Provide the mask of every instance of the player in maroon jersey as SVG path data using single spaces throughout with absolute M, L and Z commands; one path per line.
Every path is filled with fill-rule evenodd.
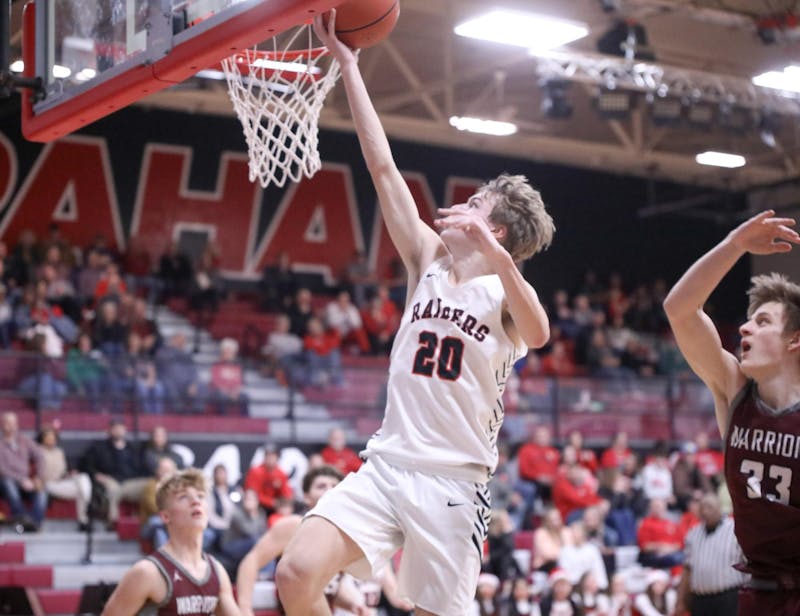
M 779 274 L 755 276 L 749 291 L 748 319 L 740 328 L 741 358 L 724 350 L 715 326 L 702 307 L 721 280 L 743 254 L 763 255 L 788 252 L 800 241 L 793 218 L 778 218 L 771 209 L 744 222 L 690 268 L 667 295 L 664 305 L 679 346 L 688 362 L 714 394 L 717 424 L 725 441 L 725 475 L 733 503 L 736 535 L 746 559 L 741 568 L 753 575 L 752 583 L 740 593 L 739 614 L 800 615 L 800 441 L 800 287 Z
M 157 487 L 156 501 L 169 535 L 168 542 L 149 556 L 137 562 L 122 578 L 103 611 L 103 616 L 132 616 L 138 614 L 145 616 L 239 616 L 239 611 L 234 599 L 230 579 L 220 563 L 202 551 L 203 532 L 207 524 L 207 497 L 204 477 L 199 470 L 193 468 L 174 474 Z

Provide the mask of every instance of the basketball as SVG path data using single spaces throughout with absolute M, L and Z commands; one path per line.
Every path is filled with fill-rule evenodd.
M 345 44 L 354 49 L 368 48 L 381 42 L 392 32 L 397 22 L 400 13 L 399 0 L 350 0 L 336 9 L 336 35 Z

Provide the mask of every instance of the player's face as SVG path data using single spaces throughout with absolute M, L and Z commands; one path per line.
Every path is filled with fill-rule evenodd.
M 191 486 L 176 491 L 171 497 L 165 512 L 166 516 L 165 523 L 171 526 L 204 529 L 207 525 L 208 517 L 206 492 Z
M 495 197 L 492 193 L 484 192 L 478 192 L 469 198 L 466 203 L 456 204 L 450 207 L 460 213 L 465 213 L 478 216 L 488 222 L 495 203 Z M 451 242 L 460 243 L 464 242 L 466 238 L 464 232 L 460 229 L 452 227 L 447 227 L 441 233 L 441 238 L 449 247 Z M 492 228 L 491 222 L 489 225 Z
M 747 377 L 754 378 L 763 372 L 764 368 L 779 367 L 784 360 L 787 349 L 787 339 L 783 332 L 785 323 L 784 306 L 777 302 L 767 302 L 757 308 L 751 318 L 740 327 L 741 343 L 741 357 L 740 362 L 742 370 Z
M 339 482 L 338 478 L 330 476 L 318 476 L 313 481 L 306 496 L 307 503 L 310 507 L 314 507 L 322 496 L 329 490 L 336 486 Z

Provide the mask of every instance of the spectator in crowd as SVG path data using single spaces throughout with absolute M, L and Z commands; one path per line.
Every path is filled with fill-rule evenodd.
M 8 267 L 7 280 L 14 287 L 24 287 L 34 280 L 35 268 L 38 263 L 38 258 L 36 246 L 36 235 L 29 229 L 24 229 L 20 234 L 16 246 L 14 247 L 8 260 Z
M 663 570 L 657 569 L 653 569 L 647 573 L 647 585 L 645 591 L 636 595 L 634 601 L 634 607 L 641 616 L 673 616 L 675 613 L 676 601 L 676 594 L 675 590 L 669 587 L 669 574 Z
M 40 446 L 42 469 L 41 475 L 45 489 L 48 495 L 56 498 L 75 501 L 76 509 L 76 515 L 79 525 L 79 530 L 84 531 L 88 528 L 88 507 L 91 497 L 91 480 L 87 474 L 74 471 L 69 469 L 64 451 L 59 444 L 58 432 L 54 426 L 46 425 L 40 432 L 37 440 Z
M 160 347 L 156 353 L 155 361 L 157 372 L 164 384 L 166 397 L 173 411 L 182 412 L 191 411 L 197 413 L 202 411 L 207 399 L 207 387 L 201 380 L 197 367 L 192 356 L 186 349 L 187 341 L 185 333 L 178 332 L 172 335 L 167 344 Z
M 160 514 L 156 499 L 156 494 L 158 486 L 161 482 L 178 472 L 177 466 L 172 458 L 165 456 L 158 459 L 153 476 L 149 478 L 142 492 L 139 502 L 140 534 L 141 538 L 152 543 L 153 547 L 157 549 L 164 545 L 169 539 L 166 526 Z
M 279 452 L 276 446 L 270 442 L 264 445 L 264 458 L 262 464 L 251 467 L 246 476 L 244 484 L 245 489 L 254 491 L 260 504 L 268 515 L 274 512 L 276 498 L 291 498 L 293 494 L 286 474 L 278 467 Z
M 605 331 L 600 328 L 592 330 L 589 340 L 586 359 L 588 370 L 591 375 L 599 378 L 608 379 L 628 379 L 634 376 L 634 373 L 628 368 L 622 365 L 620 355 L 616 354 L 608 342 Z
M 533 616 L 539 613 L 539 607 L 533 600 L 530 585 L 525 577 L 520 576 L 514 579 L 512 583 L 510 595 L 506 600 L 501 611 L 505 616 Z
M 633 598 L 627 589 L 625 577 L 622 574 L 618 573 L 612 577 L 609 595 L 610 602 L 608 616 L 633 616 Z
M 81 321 L 81 307 L 74 287 L 71 280 L 71 273 L 68 267 L 60 261 L 59 249 L 54 246 L 47 250 L 47 261 L 39 269 L 39 280 L 45 283 L 45 298 L 50 305 L 59 307 L 65 315 L 74 321 Z
M 172 447 L 169 441 L 167 429 L 163 426 L 157 424 L 151 431 L 150 437 L 142 449 L 141 454 L 142 458 L 141 465 L 143 472 L 149 475 L 155 475 L 157 466 L 160 459 L 164 457 L 170 458 L 175 464 L 177 470 L 182 470 L 185 466 L 182 458 Z
M 553 293 L 552 306 L 550 312 L 552 316 L 551 327 L 551 332 L 555 327 L 561 332 L 566 339 L 573 340 L 577 337 L 580 329 L 574 318 L 567 291 L 559 289 Z
M 187 255 L 181 251 L 177 242 L 172 242 L 159 261 L 158 275 L 163 291 L 163 301 L 173 297 L 182 298 L 187 296 L 192 279 L 192 268 L 191 261 Z
M 124 353 L 128 336 L 127 327 L 119 320 L 119 307 L 117 302 L 109 299 L 99 303 L 96 316 L 92 327 L 94 344 L 109 360 L 113 361 Z
M 730 517 L 723 516 L 719 500 L 714 494 L 705 494 L 700 503 L 700 515 L 702 523 L 694 527 L 686 537 L 685 560 L 677 595 L 677 614 L 689 613 L 693 616 L 736 616 L 738 609 L 738 589 L 750 578 L 733 567 L 743 561 L 743 555 L 734 534 L 733 521 Z
M 681 511 L 685 511 L 696 492 L 711 492 L 714 488 L 711 479 L 702 474 L 696 463 L 696 446 L 694 442 L 688 441 L 682 444 L 680 451 L 674 457 L 672 464 L 672 477 L 673 491 L 677 506 Z
M 91 336 L 86 332 L 79 334 L 77 346 L 68 351 L 66 362 L 66 375 L 71 391 L 89 400 L 93 410 L 97 410 L 102 395 L 106 389 L 105 385 L 107 381 L 105 368 L 102 362 L 102 356 L 100 352 L 93 349 Z
M 29 341 L 29 345 L 32 355 L 23 362 L 20 371 L 26 375 L 18 386 L 20 393 L 34 402 L 40 410 L 58 410 L 68 390 L 65 380 L 65 367 L 64 362 L 60 360 L 60 356 L 54 356 L 49 348 L 48 338 L 53 334 L 51 329 L 50 332 L 35 332 Z
M 617 468 L 623 471 L 626 461 L 633 457 L 633 453 L 628 446 L 628 435 L 624 432 L 618 432 L 613 439 L 610 447 L 604 451 L 601 457 L 600 464 L 601 468 Z
M 354 252 L 353 257 L 346 267 L 343 276 L 343 284 L 345 288 L 349 293 L 358 307 L 364 306 L 367 302 L 367 298 L 374 293 L 376 283 L 377 279 L 368 262 L 366 254 L 363 250 L 358 250 Z
M 686 508 L 684 512 L 681 516 L 678 522 L 679 535 L 684 543 L 685 547 L 685 539 L 689 531 L 695 526 L 700 523 L 700 503 L 703 493 L 698 491 L 693 494 L 686 504 Z
M 568 524 L 577 519 L 581 518 L 586 507 L 604 502 L 597 494 L 597 482 L 585 467 L 576 463 L 567 467 L 564 472 L 559 474 L 553 486 L 553 503 L 559 510 L 563 518 Z
M 308 384 L 318 387 L 324 387 L 330 384 L 337 386 L 342 384 L 343 378 L 341 364 L 341 352 L 340 347 L 341 343 L 338 333 L 334 330 L 326 331 L 321 320 L 315 316 L 307 321 L 307 332 L 303 339 L 304 351 Z
M 488 529 L 488 543 L 489 555 L 488 562 L 484 566 L 484 570 L 497 576 L 502 582 L 523 574 L 513 555 L 515 547 L 514 540 L 514 528 L 508 513 L 504 510 L 493 510 Z
M 598 470 L 598 461 L 595 452 L 590 449 L 584 447 L 583 436 L 579 430 L 572 430 L 568 435 L 567 442 L 574 448 L 578 464 L 586 468 L 591 474 L 596 475 Z
M 558 450 L 552 446 L 552 437 L 550 429 L 546 426 L 540 425 L 534 429 L 530 440 L 521 447 L 518 452 L 519 484 L 518 489 L 523 495 L 528 510 L 526 516 L 530 515 L 533 511 L 534 504 L 537 498 L 547 501 L 551 499 L 553 485 L 557 474 L 560 457 Z
M 344 431 L 339 428 L 334 428 L 329 432 L 327 446 L 320 452 L 325 463 L 336 468 L 344 475 L 357 471 L 363 463 L 354 450 L 346 446 L 346 439 Z
M 123 295 L 127 293 L 127 286 L 120 274 L 118 265 L 112 261 L 107 263 L 104 271 L 94 291 L 94 296 L 95 302 L 100 302 L 104 300 L 111 300 L 119 302 Z
M 498 461 L 493 478 L 489 483 L 489 490 L 493 509 L 508 511 L 514 530 L 521 530 L 526 509 L 525 503 L 521 493 L 516 488 L 518 481 L 518 465 L 509 460 L 510 449 L 508 444 L 504 442 L 499 442 L 497 447 L 498 451 Z
M 254 546 L 266 529 L 266 516 L 259 506 L 259 495 L 253 490 L 248 488 L 244 492 L 241 503 L 234 510 L 229 527 L 224 533 L 220 543 L 221 552 L 237 566 L 242 559 Z
M 249 401 L 246 393 L 243 388 L 244 373 L 242 367 L 237 358 L 239 346 L 234 338 L 224 338 L 220 343 L 220 359 L 211 366 L 210 392 L 219 415 L 227 415 L 231 407 L 235 408 L 240 416 L 248 415 L 248 407 Z
M 375 296 L 369 301 L 362 313 L 362 318 L 370 343 L 372 354 L 388 355 L 400 322 L 401 315 L 395 303 L 390 299 L 388 287 L 382 284 L 377 287 Z
M 591 571 L 595 574 L 599 588 L 604 589 L 608 588 L 608 579 L 602 555 L 597 546 L 587 540 L 586 530 L 582 521 L 578 521 L 570 524 L 572 542 L 561 549 L 558 560 L 558 566 L 566 572 L 572 584 L 577 585 L 581 578 L 586 572 Z
M 292 270 L 288 253 L 282 251 L 278 256 L 277 262 L 273 265 L 267 265 L 263 271 L 261 280 L 262 304 L 264 310 L 272 312 L 283 312 L 288 309 L 297 290 L 297 277 Z
M 218 551 L 220 541 L 225 531 L 229 528 L 235 508 L 235 504 L 231 497 L 232 491 L 228 479 L 227 467 L 223 464 L 218 464 L 214 467 L 211 485 L 208 496 L 209 500 L 209 517 L 208 526 L 204 535 L 204 549 Z
M 291 323 L 290 332 L 302 338 L 306 335 L 308 328 L 308 321 L 314 316 L 313 301 L 313 297 L 310 290 L 306 288 L 300 288 L 295 293 L 294 300 L 290 305 L 287 311 Z
M 572 596 L 573 601 L 577 606 L 581 616 L 607 616 L 610 608 L 610 601 L 608 596 L 602 592 L 599 586 L 596 573 L 592 570 L 584 572 L 578 583 Z
M 86 262 L 78 274 L 77 281 L 77 294 L 82 307 L 86 308 L 92 304 L 94 300 L 94 291 L 103 275 L 107 262 L 107 257 L 97 250 L 89 249 L 86 254 Z
M 296 372 L 302 364 L 303 339 L 291 332 L 291 320 L 287 314 L 283 313 L 276 316 L 274 329 L 269 333 L 266 344 L 261 349 L 262 358 L 264 362 L 262 372 L 265 376 L 274 377 L 284 385 L 297 376 Z
M 18 419 L 14 412 L 4 412 L 0 418 L 0 428 L 2 435 L 0 442 L 0 486 L 2 486 L 2 494 L 9 506 L 14 523 L 20 525 L 24 530 L 38 531 L 43 521 L 47 505 L 47 494 L 44 483 L 44 466 L 40 449 L 30 438 L 19 432 Z M 31 505 L 27 512 L 23 501 L 30 498 Z
M 537 571 L 550 572 L 556 567 L 563 547 L 572 543 L 571 531 L 564 526 L 562 516 L 557 508 L 551 507 L 545 511 L 541 525 L 533 532 L 533 545 L 532 568 Z
M 127 349 L 121 361 L 121 371 L 122 387 L 124 392 L 133 392 L 144 413 L 160 415 L 164 413 L 165 389 L 163 382 L 158 378 L 154 361 L 145 351 L 142 345 L 142 340 L 139 335 L 131 331 L 128 336 Z
M 617 537 L 618 545 L 637 545 L 637 537 L 636 512 L 639 507 L 637 503 L 637 496 L 632 487 L 631 479 L 616 468 L 600 470 L 600 486 L 597 494 L 609 503 L 609 508 L 606 518 L 606 525 L 614 530 Z
M 582 520 L 587 541 L 595 545 L 600 552 L 606 567 L 606 572 L 613 572 L 615 567 L 615 549 L 619 544 L 619 537 L 615 529 L 605 523 L 606 513 L 607 509 L 602 506 L 591 506 L 584 509 Z
M 695 462 L 702 475 L 710 479 L 715 487 L 719 485 L 723 481 L 722 477 L 724 465 L 724 458 L 722 453 L 717 449 L 711 448 L 708 433 L 704 432 L 699 432 L 695 437 L 695 443 L 697 450 L 695 454 Z
M 345 349 L 354 344 L 361 353 L 369 353 L 370 345 L 358 307 L 352 301 L 348 291 L 342 290 L 337 294 L 336 299 L 327 304 L 325 310 L 325 323 L 328 328 L 336 331 L 341 341 L 341 348 Z
M 568 575 L 563 569 L 557 568 L 550 572 L 548 579 L 549 591 L 545 593 L 540 602 L 540 608 L 541 616 L 580 616 L 580 612 L 578 607 L 574 602 L 571 597 L 573 586 Z
M 148 310 L 147 301 L 143 298 L 132 298 L 132 305 L 130 318 L 127 321 L 127 326 L 129 331 L 138 334 L 142 342 L 142 346 L 145 353 L 151 356 L 155 355 L 162 343 L 161 336 L 156 321 L 148 316 Z
M 218 310 L 219 304 L 223 291 L 223 284 L 215 263 L 215 251 L 208 245 L 199 258 L 192 277 L 189 295 L 190 307 L 200 315 L 201 320 L 205 323 L 211 315 Z
M 643 566 L 658 568 L 669 568 L 683 563 L 682 540 L 677 523 L 670 519 L 667 514 L 667 503 L 664 499 L 655 498 L 650 500 L 649 515 L 642 520 L 638 532 L 638 542 L 640 550 L 639 561 Z
M 549 353 L 544 356 L 541 361 L 541 369 L 543 376 L 564 377 L 566 378 L 576 376 L 579 372 L 576 364 L 568 351 L 566 343 L 562 340 L 554 340 Z
M 490 573 L 481 573 L 478 578 L 476 592 L 476 598 L 471 610 L 469 616 L 499 616 L 500 612 L 500 598 L 499 594 L 501 583 L 497 576 Z
M 134 445 L 127 440 L 127 428 L 121 419 L 112 419 L 108 431 L 108 436 L 105 440 L 93 443 L 88 449 L 84 457 L 83 466 L 92 479 L 105 490 L 109 501 L 108 522 L 109 528 L 114 528 L 119 518 L 119 505 L 121 500 L 138 503 L 149 479 L 142 470 L 139 463 L 140 458 Z
M 673 491 L 672 475 L 669 464 L 668 456 L 669 454 L 667 444 L 659 440 L 654 446 L 646 463 L 640 473 L 638 480 L 646 500 L 661 499 L 670 504 L 674 503 L 675 499 Z

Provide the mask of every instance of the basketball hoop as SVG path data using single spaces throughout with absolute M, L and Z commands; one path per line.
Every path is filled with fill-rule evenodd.
M 304 176 L 310 178 L 320 169 L 321 165 L 318 149 L 318 120 L 325 98 L 340 76 L 339 64 L 324 47 L 313 48 L 311 26 L 305 24 L 296 30 L 282 50 L 278 50 L 278 42 L 273 38 L 273 51 L 246 50 L 222 61 L 222 68 L 227 80 L 229 94 L 243 129 L 248 148 L 250 181 L 258 180 L 264 189 L 270 184 L 282 187 L 288 179 L 297 182 Z M 300 36 L 307 33 L 308 45 L 302 49 L 293 49 Z

